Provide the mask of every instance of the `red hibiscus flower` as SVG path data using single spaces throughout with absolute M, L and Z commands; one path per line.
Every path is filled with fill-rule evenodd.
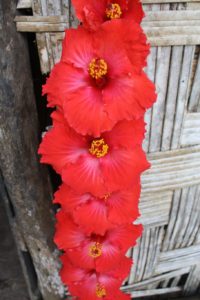
M 82 0 L 71 0 L 75 8 L 78 19 L 82 22 L 84 26 L 88 29 L 96 30 L 102 23 L 109 20 L 124 19 L 134 20 L 135 22 L 140 23 L 144 15 L 143 9 L 141 4 L 139 0 Z
M 124 259 L 125 254 L 130 247 L 136 244 L 137 238 L 141 235 L 142 231 L 142 225 L 131 225 L 133 224 L 124 225 L 108 230 L 103 236 L 94 234 L 87 235 L 82 228 L 77 225 L 70 219 L 69 215 L 61 211 L 57 215 L 57 219 L 56 232 L 54 240 L 59 249 L 64 250 L 70 261 L 75 265 L 82 268 L 89 269 L 95 269 L 99 272 L 104 272 L 113 269 L 120 261 Z M 91 221 L 95 222 L 95 215 Z
M 102 298 L 105 300 L 129 300 L 130 296 L 126 295 L 119 291 L 119 289 L 124 279 L 128 274 L 130 270 L 132 262 L 131 259 L 126 258 L 113 270 L 108 272 L 100 273 L 96 273 L 94 269 L 87 270 L 75 267 L 71 264 L 70 264 L 67 255 L 62 255 L 61 259 L 63 263 L 63 267 L 61 270 L 61 276 L 64 282 L 68 287 L 71 294 L 78 297 L 81 300 L 98 300 Z
M 150 107 L 155 100 L 155 87 L 142 70 L 145 64 L 146 54 L 148 48 L 144 42 L 138 42 L 142 36 L 141 29 L 130 27 L 130 22 L 123 22 L 124 26 L 120 21 L 115 24 L 110 22 L 104 26 L 95 34 L 91 34 L 82 28 L 68 30 L 65 38 L 62 59 L 60 63 L 55 66 L 43 89 L 43 93 L 48 95 L 48 106 L 53 107 L 58 106 L 63 112 L 70 126 L 83 135 L 88 134 L 99 137 L 102 132 L 112 129 L 117 122 L 124 119 L 129 120 L 141 117 L 144 113 L 146 108 Z M 130 42 L 133 38 L 134 42 Z
M 57 173 L 61 174 L 63 181 L 79 193 L 90 193 L 96 196 L 102 197 L 117 190 L 129 188 L 133 184 L 138 182 L 140 174 L 150 166 L 142 149 L 141 145 L 144 135 L 144 122 L 142 118 L 136 121 L 120 121 L 111 131 L 103 133 L 101 137 L 97 139 L 90 136 L 84 136 L 80 135 L 67 125 L 60 112 L 54 112 L 53 116 L 54 120 L 54 126 L 44 137 L 39 149 L 39 154 L 42 154 L 41 162 L 51 164 Z
M 69 187 L 65 184 L 62 184 L 59 190 L 55 194 L 54 203 L 59 203 L 61 206 L 63 211 L 72 214 L 73 218 L 77 224 L 83 228 L 87 233 L 94 233 L 102 235 L 106 232 L 105 231 L 118 225 L 131 223 L 138 218 L 139 214 L 138 204 L 140 195 L 140 184 L 138 183 L 132 186 L 130 190 L 124 190 L 116 191 L 101 198 L 98 198 L 89 193 L 82 194 L 78 193 Z M 90 221 L 95 218 L 95 223 Z

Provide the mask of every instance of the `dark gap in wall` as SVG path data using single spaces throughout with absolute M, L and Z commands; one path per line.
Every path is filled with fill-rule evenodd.
M 41 142 L 41 138 L 42 132 L 46 131 L 46 127 L 51 125 L 52 124 L 50 116 L 51 112 L 54 110 L 46 107 L 47 103 L 46 97 L 42 96 L 42 85 L 45 84 L 48 74 L 44 76 L 41 72 L 40 68 L 40 64 L 37 46 L 36 39 L 36 34 L 34 33 L 28 33 L 27 36 L 30 58 L 31 67 L 35 96 L 38 115 L 39 125 L 39 139 Z M 61 183 L 61 181 L 60 176 L 59 176 L 53 171 L 51 167 L 48 167 L 51 179 L 52 184 L 54 191 L 56 191 Z
M 1 170 L 0 171 L 0 193 L 4 199 L 7 210 L 7 214 L 9 214 L 9 217 L 13 219 L 14 219 L 16 215 L 15 210 L 15 209 L 9 195 L 8 191 L 6 187 L 6 183 L 5 185 L 4 180 Z M 3 199 L 2 200 L 3 202 Z
M 23 259 L 27 270 L 27 274 L 29 278 L 30 287 L 33 294 L 36 298 L 37 300 L 41 300 L 43 299 L 38 287 L 38 281 L 37 276 L 34 265 L 32 259 L 32 258 L 29 252 L 27 251 L 21 251 L 21 255 Z

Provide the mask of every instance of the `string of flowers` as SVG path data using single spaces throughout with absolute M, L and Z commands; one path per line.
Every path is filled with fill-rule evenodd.
M 81 23 L 77 29 L 66 30 L 60 62 L 55 65 L 43 89 L 43 94 L 47 94 L 48 106 L 56 108 L 52 115 L 53 126 L 44 136 L 39 149 L 42 163 L 50 164 L 61 177 L 63 182 L 59 189 L 55 194 L 54 203 L 60 204 L 61 208 L 57 215 L 56 231 L 54 240 L 58 248 L 63 251 L 61 259 L 63 265 L 60 273 L 63 282 L 67 285 L 70 292 L 76 299 L 85 300 L 97 300 L 102 298 L 106 300 L 123 300 L 130 299 L 129 294 L 123 294 L 120 290 L 120 286 L 130 271 L 132 260 L 126 257 L 127 250 L 135 245 L 137 239 L 142 233 L 142 225 L 133 225 L 139 214 L 138 205 L 140 194 L 140 177 L 142 172 L 150 167 L 142 148 L 145 131 L 144 114 L 147 108 L 151 107 L 156 98 L 154 85 L 147 77 L 143 70 L 146 65 L 146 59 L 149 52 L 149 46 L 140 25 L 142 19 L 144 15 L 141 4 L 138 0 L 72 0 L 76 13 Z

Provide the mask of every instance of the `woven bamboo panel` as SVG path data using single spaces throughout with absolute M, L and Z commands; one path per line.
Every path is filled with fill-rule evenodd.
M 129 278 L 125 282 L 122 289 L 131 292 L 134 297 L 141 297 L 180 292 L 186 295 L 198 291 L 200 284 L 200 46 L 200 1 L 194 0 L 143 0 L 146 16 L 142 25 L 152 46 L 146 71 L 151 80 L 155 82 L 159 98 L 153 108 L 146 113 L 147 130 L 144 148 L 148 153 L 148 157 L 152 164 L 152 168 L 145 173 L 142 178 L 143 189 L 140 203 L 141 217 L 138 221 L 144 223 L 145 231 L 137 246 L 127 254 L 133 257 L 135 263 Z M 18 31 L 29 32 L 36 32 L 37 41 L 42 73 L 48 73 L 59 59 L 61 52 L 61 44 L 65 28 L 77 25 L 77 21 L 74 17 L 73 9 L 69 0 L 19 0 L 18 8 L 32 8 L 33 16 L 19 16 L 15 19 Z

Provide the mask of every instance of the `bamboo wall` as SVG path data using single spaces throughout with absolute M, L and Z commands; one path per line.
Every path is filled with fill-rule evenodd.
M 145 231 L 136 248 L 129 251 L 128 255 L 132 256 L 135 262 L 132 272 L 122 288 L 131 292 L 134 297 L 142 297 L 172 293 L 181 293 L 186 295 L 198 292 L 200 283 L 200 45 L 200 1 L 194 0 L 143 0 L 146 16 L 142 25 L 152 46 L 146 71 L 150 78 L 155 82 L 159 98 L 153 108 L 146 113 L 147 131 L 144 147 L 152 164 L 152 168 L 145 173 L 142 178 L 142 184 L 143 188 L 140 206 L 142 215 L 141 220 L 145 227 Z M 65 28 L 77 25 L 77 21 L 74 17 L 73 9 L 69 0 L 19 0 L 17 9 L 32 8 L 33 16 L 19 16 L 15 18 L 17 30 L 21 32 L 35 32 L 40 60 L 42 74 L 47 74 L 59 60 L 61 52 L 61 43 Z

